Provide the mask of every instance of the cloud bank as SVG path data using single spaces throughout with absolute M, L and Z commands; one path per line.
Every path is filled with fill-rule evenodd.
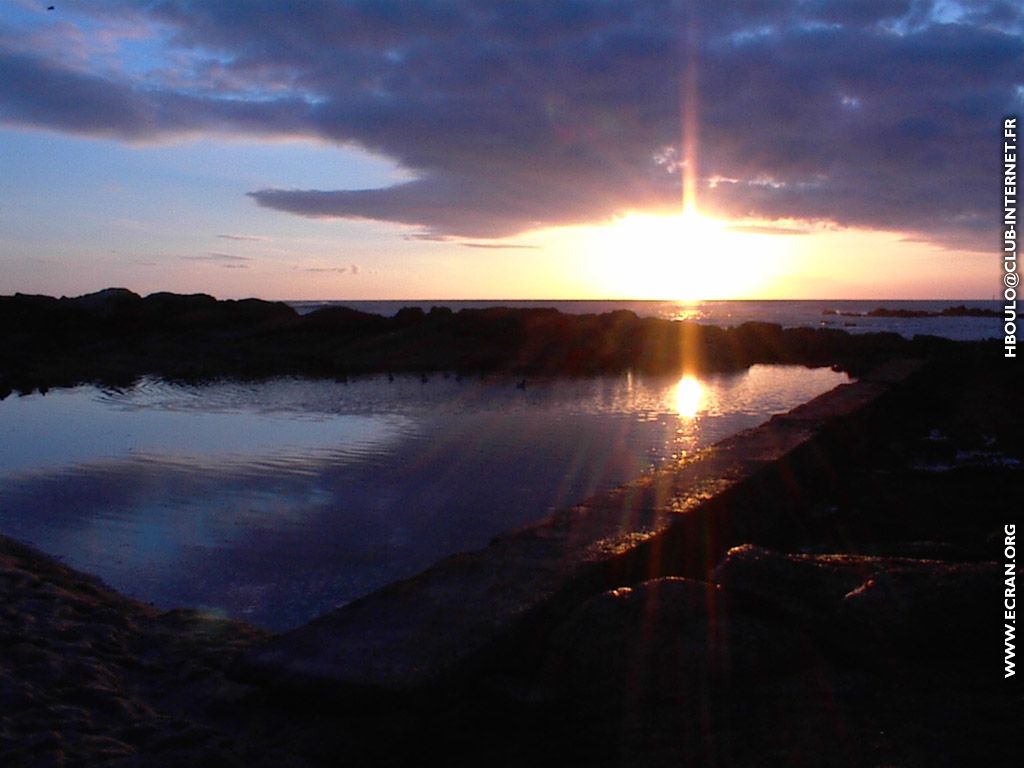
M 258 189 L 249 193 L 260 206 L 304 216 L 369 218 L 418 226 L 426 235 L 491 239 L 547 226 L 599 222 L 632 210 L 667 210 L 679 206 L 683 87 L 690 80 L 697 86 L 700 206 L 722 215 L 888 229 L 963 247 L 989 247 L 997 224 L 1000 118 L 1024 106 L 1024 12 L 1018 3 L 909 0 L 735 0 L 731 2 L 426 0 L 414 4 L 388 0 L 309 1 L 300 3 L 167 0 L 157 3 L 67 1 L 41 19 L 24 12 L 0 28 L 0 120 L 8 124 L 132 142 L 166 141 L 206 133 L 313 138 L 388 156 L 413 173 L 413 180 L 377 190 Z

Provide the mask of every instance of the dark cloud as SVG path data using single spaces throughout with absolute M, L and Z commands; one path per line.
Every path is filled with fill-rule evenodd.
M 235 241 L 260 242 L 265 242 L 269 241 L 269 238 L 262 236 L 230 234 L 218 234 L 217 237 L 223 239 Z
M 799 227 L 768 225 L 731 225 L 727 227 L 729 231 L 751 234 L 790 235 L 803 235 L 810 234 L 813 230 L 808 227 Z
M 427 232 L 420 232 L 404 235 L 402 238 L 408 241 L 420 241 L 454 243 L 463 247 L 482 249 L 501 249 L 505 250 L 512 249 L 536 249 L 537 246 L 525 244 L 514 244 L 495 242 L 484 242 L 458 241 L 450 236 L 444 235 L 434 234 Z
M 5 74 L 0 80 L 0 120 L 13 125 L 46 127 L 80 135 L 104 137 L 133 142 L 157 141 L 204 131 L 229 131 L 268 135 L 286 135 L 306 132 L 300 117 L 309 106 L 304 101 L 288 97 L 249 103 L 233 98 L 214 98 L 148 87 L 143 83 L 114 79 L 108 76 L 69 70 L 28 55 L 0 51 L 0 70 Z
M 418 226 L 426 237 L 501 237 L 549 225 L 599 222 L 631 210 L 665 210 L 679 207 L 682 91 L 689 72 L 696 84 L 702 207 L 725 215 L 811 221 L 902 230 L 933 240 L 979 245 L 991 241 L 998 203 L 999 119 L 1024 105 L 1024 9 L 1009 2 L 931 2 L 927 0 L 736 0 L 729 2 L 493 1 L 438 0 L 418 3 L 378 0 L 237 3 L 224 0 L 166 0 L 158 4 L 119 2 L 67 3 L 70 12 L 112 18 L 147 29 L 159 55 L 149 69 L 67 65 L 57 56 L 19 46 L 13 33 L 0 33 L 0 120 L 128 141 L 162 140 L 203 131 L 313 137 L 388 155 L 414 174 L 414 180 L 383 189 L 334 191 L 269 188 L 249 193 L 260 206 L 306 216 L 380 219 Z
M 414 233 L 403 235 L 403 240 L 410 241 L 441 242 L 450 242 L 451 238 L 447 236 L 426 232 L 418 232 Z
M 235 263 L 250 261 L 249 257 L 220 252 L 209 252 L 199 255 L 189 255 L 180 257 L 186 260 L 199 261 Z
M 349 264 L 351 265 L 336 267 L 311 267 L 303 268 L 303 271 L 315 273 L 331 273 L 356 275 L 360 274 L 361 268 L 355 264 Z
M 496 249 L 509 250 L 536 249 L 537 246 L 525 244 L 514 244 L 487 242 L 470 242 L 464 241 L 458 243 L 460 246 L 478 249 Z

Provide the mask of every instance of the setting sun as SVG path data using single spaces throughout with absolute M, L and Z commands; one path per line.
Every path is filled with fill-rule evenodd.
M 597 231 L 594 239 L 595 269 L 599 270 L 598 280 L 605 282 L 610 294 L 652 299 L 684 300 L 734 298 L 765 294 L 786 276 L 790 259 L 783 242 L 786 238 L 739 230 L 732 224 L 705 216 L 693 209 L 677 215 L 630 214 Z

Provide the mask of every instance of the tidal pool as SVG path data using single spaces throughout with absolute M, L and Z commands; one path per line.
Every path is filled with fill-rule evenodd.
M 444 555 L 485 545 L 492 536 L 513 529 L 766 420 L 848 380 L 846 375 L 826 369 L 759 365 L 742 372 L 695 379 L 629 375 L 519 382 L 509 379 L 374 377 L 345 382 L 296 379 L 183 386 L 149 379 L 123 392 L 85 386 L 0 401 L 0 531 L 98 576 L 118 590 L 161 607 L 195 607 L 282 631 L 426 567 Z

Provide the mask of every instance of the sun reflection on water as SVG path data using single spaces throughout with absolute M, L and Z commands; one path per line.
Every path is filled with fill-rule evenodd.
M 706 313 L 700 302 L 692 303 L 682 303 L 680 302 L 671 310 L 670 319 L 681 321 L 698 321 L 706 318 Z
M 674 393 L 674 401 L 675 409 L 681 417 L 690 419 L 695 418 L 702 409 L 705 399 L 705 387 L 700 381 L 692 376 L 687 375 L 682 377 L 676 385 Z

